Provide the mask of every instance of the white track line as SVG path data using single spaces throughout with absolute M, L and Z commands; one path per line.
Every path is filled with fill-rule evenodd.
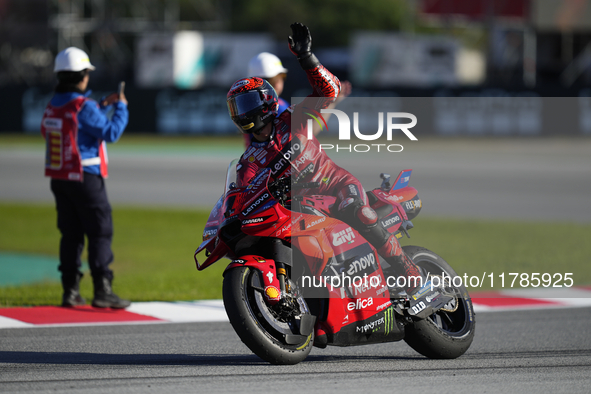
M 159 319 L 162 322 L 128 322 L 59 324 L 59 326 L 70 325 L 74 326 L 104 324 L 139 324 L 162 323 L 217 322 L 228 321 L 222 300 L 205 300 L 189 302 L 134 302 L 126 311 Z M 591 307 L 591 289 L 572 288 L 568 289 L 524 289 L 500 291 L 499 295 L 504 297 L 499 300 L 509 300 L 513 298 L 524 298 L 524 304 L 506 305 L 502 302 L 497 306 L 478 302 L 478 293 L 475 294 L 474 310 L 478 313 L 524 310 L 533 310 L 580 307 Z M 0 316 L 0 328 L 13 328 L 58 326 L 57 324 L 31 324 L 5 317 Z M 547 302 L 542 304 L 528 303 L 527 300 L 541 300 Z

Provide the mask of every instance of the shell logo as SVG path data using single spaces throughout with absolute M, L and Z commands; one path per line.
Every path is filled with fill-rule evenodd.
M 280 293 L 278 289 L 276 287 L 272 286 L 268 286 L 265 290 L 265 293 L 268 298 L 274 300 L 278 300 L 279 298 Z

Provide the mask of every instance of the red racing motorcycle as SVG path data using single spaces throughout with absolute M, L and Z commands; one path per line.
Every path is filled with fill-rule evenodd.
M 425 274 L 420 281 L 420 289 L 409 296 L 389 265 L 362 235 L 350 226 L 334 217 L 335 196 L 301 195 L 297 191 L 310 190 L 319 185 L 311 183 L 297 184 L 287 177 L 271 182 L 270 172 L 262 170 L 247 187 L 236 187 L 236 159 L 227 170 L 225 192 L 212 210 L 203 233 L 203 241 L 194 254 L 197 269 L 201 271 L 224 257 L 232 260 L 224 271 L 223 300 L 229 320 L 241 340 L 259 357 L 273 364 L 295 364 L 305 359 L 313 347 L 361 345 L 404 340 L 416 351 L 429 358 L 458 358 L 469 348 L 474 336 L 475 318 L 472 303 L 465 287 L 452 279 L 458 275 L 440 256 L 422 247 L 404 246 L 404 251 Z M 412 170 L 403 170 L 392 186 L 388 174 L 381 174 L 382 182 L 380 187 L 367 192 L 368 199 L 385 228 L 399 238 L 406 236 L 413 225 L 411 221 L 421 210 L 422 204 L 415 188 L 408 186 Z M 201 264 L 196 257 L 204 250 L 207 258 Z

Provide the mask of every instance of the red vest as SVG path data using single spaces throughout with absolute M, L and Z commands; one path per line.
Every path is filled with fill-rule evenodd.
M 45 176 L 57 179 L 83 182 L 83 166 L 78 145 L 78 120 L 77 115 L 87 99 L 85 96 L 80 96 L 61 106 L 55 107 L 50 104 L 47 105 L 42 119 L 41 132 L 46 141 Z M 107 160 L 103 141 L 99 141 L 99 151 L 101 175 L 106 178 L 107 176 Z

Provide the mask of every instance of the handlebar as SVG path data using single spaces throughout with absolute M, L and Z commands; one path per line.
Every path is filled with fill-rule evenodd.
M 291 199 L 291 191 L 296 190 L 316 188 L 320 187 L 321 183 L 319 182 L 292 183 L 290 177 L 285 177 L 277 180 L 273 182 L 269 185 L 269 189 L 274 196 L 281 202 L 283 203 Z

